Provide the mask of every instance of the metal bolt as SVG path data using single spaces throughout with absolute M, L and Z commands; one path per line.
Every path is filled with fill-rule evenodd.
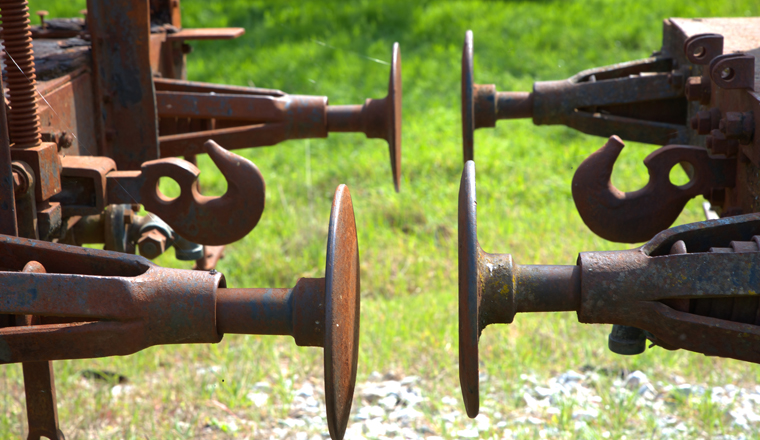
M 707 135 L 714 129 L 718 128 L 720 123 L 720 110 L 717 108 L 711 108 L 710 110 L 698 112 L 696 116 L 691 119 L 691 128 L 697 130 L 698 134 L 703 135 Z
M 157 229 L 153 229 L 143 232 L 138 242 L 139 254 L 149 259 L 154 259 L 163 253 L 166 249 L 167 238 Z
M 720 120 L 719 127 L 728 139 L 735 139 L 744 144 L 748 143 L 752 140 L 754 133 L 754 114 L 751 112 L 727 112 L 724 118 Z
M 74 139 L 74 137 L 72 133 L 67 132 L 63 132 L 58 138 L 58 147 L 61 149 L 67 149 L 71 147 L 73 143 Z
M 685 95 L 689 101 L 698 101 L 704 104 L 708 104 L 710 99 L 711 91 L 711 83 L 708 81 L 703 82 L 702 77 L 696 76 L 687 79 L 687 83 L 685 89 Z
M 724 154 L 727 156 L 733 156 L 737 153 L 739 146 L 739 142 L 735 139 L 728 139 L 719 129 L 713 129 L 710 134 L 706 139 L 706 147 L 714 154 Z

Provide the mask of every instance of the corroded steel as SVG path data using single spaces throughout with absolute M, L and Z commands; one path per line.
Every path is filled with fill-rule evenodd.
M 684 96 L 683 72 L 678 69 L 672 57 L 664 54 L 641 60 L 586 70 L 566 80 L 535 82 L 532 92 L 499 92 L 494 85 L 475 84 L 473 77 L 473 31 L 467 31 L 463 47 L 461 81 L 462 96 L 463 152 L 465 161 L 473 159 L 474 129 L 494 126 L 499 119 L 532 118 L 535 125 L 562 124 L 588 134 L 604 136 L 618 135 L 624 139 L 655 144 L 684 143 L 688 142 L 688 130 L 685 123 L 687 112 Z
M 40 324 L 0 328 L 0 340 L 5 348 L 0 353 L 0 363 L 38 362 L 131 354 L 153 345 L 220 342 L 224 333 L 292 335 L 298 345 L 323 347 L 325 355 L 325 378 L 328 424 L 333 438 L 342 439 L 348 421 L 355 383 L 358 354 L 360 303 L 359 259 L 356 229 L 350 193 L 344 184 L 336 189 L 328 231 L 325 277 L 318 279 L 301 278 L 293 289 L 227 289 L 224 277 L 216 271 L 194 271 L 162 268 L 141 257 L 120 253 L 96 250 L 0 235 L 0 283 L 4 285 L 2 314 L 34 315 Z
M 209 137 L 225 145 L 230 150 L 274 145 L 287 140 L 327 137 L 329 132 L 360 132 L 371 138 L 385 139 L 388 144 L 394 187 L 399 192 L 401 173 L 401 133 L 402 101 L 401 58 L 399 44 L 395 43 L 393 47 L 387 97 L 380 99 L 367 99 L 363 105 L 329 105 L 327 96 L 291 95 L 275 90 L 209 84 L 167 79 L 155 80 L 157 109 L 160 120 L 160 148 L 162 157 L 195 155 L 203 152 L 201 146 Z
M 26 1 L 0 0 L 7 73 L 6 95 L 10 97 L 10 115 L 0 112 L 0 165 L 0 234 L 0 277 L 5 288 L 0 316 L 0 363 L 23 362 L 31 437 L 64 438 L 57 424 L 54 379 L 49 361 L 130 354 L 152 345 L 219 342 L 224 332 L 292 335 L 298 345 L 324 347 L 327 418 L 332 438 L 342 439 L 349 418 L 357 367 L 359 320 L 359 265 L 355 223 L 348 187 L 337 189 L 330 221 L 325 278 L 300 280 L 293 289 L 227 289 L 223 277 L 213 270 L 225 245 L 244 237 L 258 222 L 264 209 L 265 183 L 255 164 L 218 146 L 210 137 L 232 148 L 270 145 L 287 139 L 326 137 L 329 132 L 356 131 L 388 141 L 395 189 L 399 189 L 401 161 L 401 62 L 398 44 L 394 45 L 387 97 L 355 106 L 327 106 L 327 97 L 288 95 L 280 91 L 185 81 L 185 55 L 191 52 L 188 40 L 238 38 L 244 31 L 240 28 L 182 30 L 178 2 L 89 1 L 84 20 L 51 18 L 40 13 L 40 26 L 30 28 Z M 208 153 L 227 181 L 227 192 L 221 197 L 202 196 L 194 153 Z M 87 243 L 104 243 L 104 249 L 156 257 L 173 245 L 178 259 L 196 260 L 196 272 L 160 268 L 139 257 L 70 247 Z M 180 188 L 179 196 L 170 200 L 157 189 L 161 178 L 175 179 Z M 143 205 L 148 216 L 134 215 Z M 41 242 L 11 236 L 18 234 Z M 20 325 L 12 326 L 15 314 Z
M 2 35 L 5 51 L 5 63 L 7 74 L 7 86 L 9 90 L 10 98 L 9 124 L 11 142 L 18 148 L 25 148 L 37 146 L 41 142 L 40 127 L 40 121 L 37 109 L 36 80 L 29 15 L 28 2 L 21 0 L 0 0 L 0 12 L 2 16 Z
M 586 225 L 596 234 L 605 239 L 617 242 L 635 243 L 645 241 L 673 224 L 689 200 L 696 196 L 722 190 L 736 185 L 736 158 L 710 155 L 705 148 L 680 145 L 669 145 L 652 152 L 644 161 L 649 173 L 649 181 L 645 187 L 637 191 L 624 193 L 616 188 L 611 181 L 613 166 L 625 144 L 616 136 L 612 136 L 603 147 L 583 161 L 576 171 L 572 183 L 572 192 L 577 210 Z M 680 163 L 689 163 L 690 181 L 680 187 L 670 181 L 670 170 Z
M 200 170 L 190 162 L 175 158 L 160 159 L 143 163 L 140 171 L 113 171 L 107 174 L 107 200 L 109 204 L 128 203 L 142 203 L 148 211 L 157 215 L 173 228 L 179 235 L 193 242 L 208 245 L 225 245 L 241 239 L 253 229 L 261 218 L 265 203 L 265 183 L 257 167 L 249 160 L 225 150 L 213 141 L 206 141 L 205 150 L 225 177 L 228 187 L 226 193 L 219 198 L 200 195 L 197 185 Z M 178 197 L 171 199 L 163 195 L 158 189 L 159 180 L 163 176 L 177 181 L 181 191 Z
M 92 38 L 92 66 L 95 85 L 95 118 L 98 129 L 98 154 L 113 158 L 120 170 L 138 170 L 142 163 L 159 158 L 158 126 L 155 102 L 155 93 L 151 75 L 149 46 L 150 28 L 149 2 L 126 0 L 104 2 L 97 0 L 87 0 L 88 18 L 87 25 Z M 88 154 L 93 155 L 97 152 L 90 148 Z
M 52 361 L 40 361 L 36 362 L 26 362 L 22 364 L 25 388 L 28 424 L 29 428 L 28 440 L 36 440 L 44 438 L 55 440 L 64 440 L 64 436 L 58 425 L 55 383 L 52 365 Z M 30 261 L 24 267 L 22 272 L 44 274 L 46 269 L 38 262 Z M 17 316 L 17 325 L 27 326 L 40 324 L 40 317 L 28 316 Z M 19 324 L 19 318 L 25 322 Z
M 475 178 L 474 162 L 465 165 L 460 188 L 459 207 L 459 308 L 460 334 L 460 382 L 467 412 L 470 417 L 477 416 L 479 405 L 478 372 L 478 338 L 486 325 L 512 322 L 516 313 L 554 311 L 576 311 L 580 323 L 614 324 L 642 330 L 649 342 L 666 349 L 684 349 L 710 355 L 760 363 L 760 356 L 756 349 L 760 341 L 760 303 L 756 294 L 760 287 L 760 213 L 689 224 L 660 232 L 642 247 L 625 251 L 581 252 L 575 266 L 524 266 L 515 264 L 509 254 L 488 254 L 482 251 L 477 242 Z M 622 342 L 635 344 L 640 336 L 623 334 L 621 326 L 610 336 L 610 344 Z

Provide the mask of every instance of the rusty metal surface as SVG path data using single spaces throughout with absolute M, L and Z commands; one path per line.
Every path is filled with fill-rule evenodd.
M 31 146 L 26 148 L 11 148 L 11 158 L 15 161 L 23 161 L 29 165 L 33 171 L 35 178 L 35 196 L 36 200 L 41 202 L 50 198 L 61 192 L 61 183 L 60 176 L 62 168 L 57 146 L 55 143 L 47 142 L 42 142 L 35 146 Z
M 0 259 L 0 267 L 7 271 L 17 270 L 29 261 L 37 261 L 49 270 L 47 274 L 35 274 L 16 272 L 0 272 L 5 287 L 3 313 L 41 315 L 43 325 L 22 328 L 12 327 L 0 329 L 0 338 L 10 348 L 2 353 L 2 363 L 97 357 L 130 354 L 152 345 L 174 343 L 218 342 L 221 338 L 216 331 L 215 302 L 216 289 L 222 279 L 219 273 L 166 269 L 158 267 L 141 257 L 3 236 L 0 240 L 3 255 Z M 68 323 L 45 324 L 46 317 L 63 317 Z
M 37 146 L 40 142 L 40 122 L 37 110 L 36 79 L 28 5 L 27 1 L 11 0 L 1 0 L 0 5 L 0 11 L 2 15 L 2 36 L 4 45 L 7 70 L 7 82 L 10 98 L 10 110 L 8 114 L 9 119 L 8 123 L 11 142 L 18 148 L 25 148 Z
M 760 285 L 760 213 L 731 217 L 684 225 L 661 232 L 640 248 L 622 251 L 580 252 L 576 266 L 523 266 L 515 264 L 509 254 L 486 254 L 477 245 L 474 163 L 468 162 L 463 173 L 460 189 L 459 221 L 460 381 L 468 415 L 473 418 L 478 412 L 478 336 L 487 325 L 513 322 L 516 313 L 551 311 L 576 311 L 580 323 L 617 324 L 610 337 L 610 346 L 625 345 L 623 354 L 636 354 L 642 351 L 642 337 L 667 350 L 684 349 L 712 356 L 719 356 L 760 363 L 756 348 L 760 341 L 760 301 L 756 295 Z M 624 333 L 625 328 L 633 330 L 633 334 Z
M 710 76 L 717 86 L 723 89 L 753 89 L 755 84 L 755 56 L 739 54 L 724 54 L 713 59 L 710 64 Z
M 474 108 L 473 63 L 473 34 L 471 30 L 467 30 L 465 36 L 461 65 L 461 110 L 463 141 L 463 155 L 465 163 L 474 159 L 474 135 L 475 125 Z
M 332 437 L 338 439 L 342 439 L 349 419 L 357 371 L 360 322 L 360 270 L 358 244 L 353 207 L 349 190 L 346 185 L 340 185 L 336 191 L 332 207 L 328 232 L 325 278 L 325 352 L 324 361 L 328 428 Z
M 327 418 L 332 438 L 342 439 L 349 419 L 357 368 L 360 308 L 359 252 L 353 208 L 348 188 L 343 184 L 336 190 L 328 231 L 325 278 L 301 278 L 293 289 L 228 289 L 222 275 L 215 271 L 193 271 L 161 268 L 141 257 L 0 235 L 0 282 L 4 287 L 2 313 L 16 315 L 33 315 L 39 322 L 32 325 L 0 328 L 0 363 L 39 362 L 130 354 L 154 345 L 196 343 L 218 343 L 226 333 L 292 335 L 298 345 L 324 347 Z M 50 425 L 30 417 L 38 431 Z M 36 410 L 43 411 L 43 403 L 34 403 Z M 44 403 L 50 408 L 50 393 Z
M 479 246 L 477 238 L 477 208 L 474 161 L 468 161 L 465 165 L 460 184 L 458 212 L 459 280 L 459 368 L 460 384 L 467 414 L 473 419 L 479 413 L 479 365 L 478 342 L 482 330 L 488 325 L 496 323 L 511 323 L 516 313 L 578 310 L 580 302 L 580 269 L 573 266 L 516 265 L 510 254 L 492 254 L 484 252 Z
M 611 181 L 613 165 L 625 145 L 617 136 L 612 136 L 602 148 L 584 160 L 575 172 L 572 183 L 572 192 L 576 207 L 585 224 L 597 235 L 611 241 L 633 243 L 645 241 L 672 224 L 677 218 L 688 201 L 693 197 L 734 186 L 736 181 L 736 160 L 722 156 L 711 156 L 705 148 L 677 145 L 671 145 L 658 149 L 643 160 L 649 172 L 649 181 L 645 187 L 637 191 L 625 193 L 615 188 Z M 683 162 L 690 164 L 690 180 L 686 185 L 676 186 L 670 180 L 670 169 Z
M 690 36 L 684 43 L 684 52 L 687 58 L 692 64 L 699 65 L 707 65 L 716 57 L 723 54 L 724 39 L 722 35 L 713 33 L 704 33 Z
M 532 118 L 535 125 L 562 124 L 588 134 L 606 137 L 616 135 L 628 140 L 660 145 L 689 142 L 689 133 L 686 124 L 688 111 L 684 91 L 684 74 L 669 55 L 664 54 L 645 59 L 586 70 L 566 80 L 535 82 L 532 92 L 498 92 L 494 84 L 475 84 L 473 77 L 473 36 L 471 31 L 467 31 L 463 48 L 461 81 L 462 95 L 463 152 L 465 161 L 473 159 L 474 129 L 495 126 L 498 119 Z
M 287 94 L 279 90 L 254 87 L 236 86 L 202 82 L 181 80 L 165 78 L 154 78 L 154 84 L 157 92 L 175 92 L 198 93 L 230 94 L 233 95 L 255 95 L 280 97 Z
M 140 171 L 112 171 L 107 176 L 107 204 L 124 203 L 142 203 L 146 210 L 157 215 L 168 224 L 181 236 L 195 243 L 217 246 L 231 243 L 244 237 L 255 227 L 262 215 L 265 203 L 265 183 L 257 167 L 249 160 L 229 152 L 211 140 L 205 143 L 206 151 L 217 166 L 227 181 L 227 191 L 222 197 L 210 197 L 201 195 L 197 184 L 200 170 L 190 162 L 175 158 L 167 158 L 143 163 Z M 177 181 L 181 191 L 178 197 L 171 199 L 160 193 L 157 185 L 163 176 Z
M 29 429 L 28 440 L 37 440 L 43 437 L 54 440 L 64 440 L 64 436 L 59 427 L 57 409 L 55 383 L 52 362 L 48 361 L 26 362 L 22 364 L 26 397 L 27 415 Z M 46 273 L 45 268 L 39 263 L 35 261 L 29 261 L 21 272 L 30 273 Z M 29 316 L 25 317 L 24 325 L 40 325 L 39 317 Z
M 459 306 L 459 379 L 466 410 L 469 417 L 474 418 L 479 413 L 479 365 L 478 342 L 480 333 L 479 322 L 479 311 L 480 285 L 478 277 L 478 259 L 480 252 L 477 238 L 476 196 L 475 179 L 475 164 L 471 160 L 466 162 L 460 183 L 458 217 Z
M 72 138 L 69 146 L 62 148 L 66 155 L 93 155 L 98 153 L 97 146 L 97 131 L 94 116 L 95 112 L 92 77 L 89 72 L 79 71 L 64 77 L 64 81 L 46 81 L 53 87 L 46 87 L 45 81 L 38 86 L 39 92 L 45 99 L 39 103 L 40 107 L 39 111 L 43 135 L 48 134 L 58 139 L 67 135 Z
M 394 42 L 387 96 L 381 99 L 367 99 L 363 105 L 328 105 L 328 98 L 323 96 L 289 95 L 276 90 L 218 85 L 171 80 L 156 80 L 157 106 L 161 131 L 159 139 L 162 157 L 185 156 L 202 153 L 202 143 L 211 138 L 232 150 L 275 145 L 286 140 L 327 137 L 329 132 L 362 132 L 369 138 L 385 139 L 388 144 L 394 188 L 400 190 L 401 164 L 402 77 L 400 47 Z M 180 123 L 186 124 L 186 129 L 180 129 Z M 191 127 L 193 122 L 205 122 Z
M 116 164 L 111 158 L 99 156 L 67 156 L 61 158 L 62 169 L 61 174 L 62 191 L 52 199 L 63 204 L 63 215 L 67 217 L 73 215 L 95 215 L 101 213 L 106 206 L 107 174 L 116 170 Z
M 158 130 L 158 121 L 155 103 L 155 93 L 151 77 L 149 49 L 150 29 L 148 2 L 125 0 L 107 2 L 88 0 L 88 26 L 92 39 L 93 70 L 96 88 L 96 115 L 99 123 L 103 128 L 99 142 L 102 147 L 100 154 L 113 158 L 120 170 L 139 170 L 143 162 L 159 159 Z

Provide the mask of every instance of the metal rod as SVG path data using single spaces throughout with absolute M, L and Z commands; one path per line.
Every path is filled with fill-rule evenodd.
M 581 272 L 579 266 L 564 266 L 518 265 L 513 263 L 511 255 L 482 253 L 478 263 L 479 271 L 482 275 L 479 312 L 480 329 L 491 324 L 512 323 L 516 313 L 562 311 L 576 311 L 580 309 L 581 299 Z
M 334 106 L 327 106 L 327 132 L 363 132 L 362 105 L 336 105 Z
M 293 289 L 281 288 L 267 288 L 233 289 L 221 288 L 217 290 L 216 321 L 218 333 L 282 335 L 291 335 L 298 346 L 324 346 L 325 328 L 325 278 L 301 278 Z
M 496 92 L 497 120 L 507 119 L 532 118 L 533 114 L 533 94 L 528 92 Z
M 262 288 L 236 289 L 220 288 L 217 292 L 217 328 L 219 333 L 281 335 L 291 335 L 293 331 L 293 289 L 285 288 Z
M 55 380 L 51 361 L 41 361 L 37 362 L 23 362 L 22 366 L 24 379 L 28 422 L 29 429 L 28 440 L 37 440 L 44 437 L 55 440 L 63 440 L 64 436 L 59 428 L 56 399 Z M 36 261 L 31 261 L 25 265 L 23 272 L 30 273 L 46 273 L 44 266 Z M 29 315 L 16 317 L 23 318 L 24 325 L 32 325 L 39 324 L 40 318 Z
M 530 312 L 542 312 L 575 311 L 580 308 L 581 298 L 581 272 L 579 266 L 519 265 L 516 268 L 515 308 L 517 313 Z

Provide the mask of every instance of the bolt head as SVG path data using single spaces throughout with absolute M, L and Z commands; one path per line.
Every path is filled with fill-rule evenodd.
M 162 254 L 166 249 L 167 238 L 159 231 L 155 229 L 153 229 L 143 233 L 138 242 L 138 248 L 141 255 L 149 259 L 155 258 Z
M 750 141 L 754 134 L 754 117 L 753 112 L 726 112 L 725 116 L 720 122 L 721 131 L 725 133 L 726 138 L 731 139 L 735 139 L 742 143 L 746 143 Z
M 685 95 L 689 101 L 700 101 L 702 97 L 702 93 L 703 89 L 702 84 L 702 78 L 697 76 L 688 78 L 685 89 Z
M 696 129 L 698 134 L 703 135 L 709 134 L 712 129 L 711 116 L 709 111 L 700 111 L 697 115 L 697 125 Z

